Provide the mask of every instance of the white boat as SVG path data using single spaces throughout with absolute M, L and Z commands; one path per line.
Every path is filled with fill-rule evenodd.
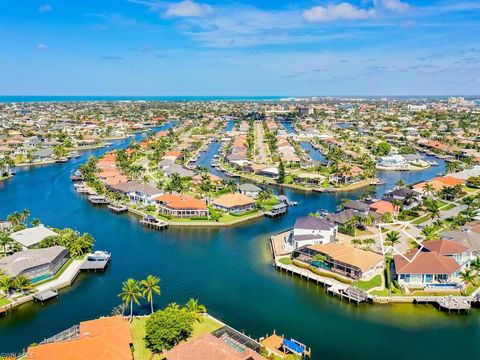
M 111 257 L 111 255 L 109 252 L 103 251 L 95 251 L 95 252 L 87 254 L 87 260 L 90 261 L 109 261 Z

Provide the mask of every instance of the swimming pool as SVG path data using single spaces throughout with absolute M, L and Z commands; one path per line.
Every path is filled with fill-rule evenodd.
M 32 279 L 31 282 L 33 283 L 37 283 L 41 281 L 45 280 L 51 277 L 51 275 L 49 274 L 44 274 L 46 275 L 42 275 Z

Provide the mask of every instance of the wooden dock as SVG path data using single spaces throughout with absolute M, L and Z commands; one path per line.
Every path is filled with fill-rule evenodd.
M 88 201 L 92 204 L 97 205 L 107 205 L 111 202 L 103 196 L 96 195 L 92 195 L 88 197 Z
M 469 313 L 472 303 L 476 300 L 472 297 L 454 296 L 442 296 L 420 297 L 415 297 L 414 300 L 415 303 L 427 303 L 437 304 L 439 309 L 446 310 L 450 313 L 451 311 L 455 311 L 459 313 L 463 311 Z
M 80 269 L 80 270 L 85 271 L 91 271 L 89 270 L 98 271 L 105 271 L 110 261 L 111 260 L 105 261 L 93 261 L 85 260 Z
M 113 203 L 108 205 L 108 209 L 115 213 L 122 213 L 128 211 L 128 207 L 124 205 L 117 203 Z
M 158 220 L 158 219 L 151 217 L 145 217 L 139 221 L 144 226 L 145 226 L 159 230 L 162 230 L 167 228 L 169 224 L 168 223 L 168 222 Z
M 35 301 L 44 302 L 50 299 L 54 298 L 58 298 L 58 290 L 56 289 L 49 289 L 41 292 L 39 292 L 33 295 L 34 302 Z
M 276 217 L 283 215 L 287 213 L 288 207 L 286 204 L 282 203 L 274 206 L 273 207 L 270 211 L 266 211 L 265 214 L 265 216 L 273 218 Z

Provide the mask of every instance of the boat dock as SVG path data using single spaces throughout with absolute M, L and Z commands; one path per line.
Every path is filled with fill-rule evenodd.
M 161 221 L 152 216 L 146 216 L 140 220 L 140 223 L 145 226 L 153 228 L 158 230 L 162 230 L 167 228 L 168 226 L 168 222 L 164 221 Z
M 346 298 L 350 302 L 352 301 L 357 303 L 357 306 L 361 302 L 367 301 L 369 299 L 369 295 L 366 292 L 351 286 L 346 287 L 344 286 L 333 285 L 327 288 L 327 292 L 333 295 L 340 296 L 341 299 Z
M 92 195 L 88 197 L 88 201 L 92 204 L 97 205 L 107 205 L 111 202 L 103 196 L 97 195 Z
M 273 218 L 276 217 L 283 215 L 287 213 L 288 207 L 287 205 L 283 203 L 279 203 L 279 204 L 273 206 L 271 210 L 265 212 L 265 216 Z
M 462 311 L 469 313 L 472 303 L 476 300 L 472 297 L 454 296 L 442 296 L 422 297 L 415 297 L 414 300 L 415 303 L 422 303 L 429 304 L 427 303 L 437 304 L 440 309 L 446 310 L 450 313 L 452 311 L 457 311 L 458 314 Z
M 115 213 L 122 213 L 127 211 L 128 209 L 128 207 L 124 205 L 117 203 L 113 203 L 108 205 L 108 209 Z
M 59 290 L 51 288 L 53 289 L 48 289 L 37 293 L 33 295 L 34 302 L 35 301 L 44 302 L 50 299 L 54 298 L 58 298 L 58 291 Z

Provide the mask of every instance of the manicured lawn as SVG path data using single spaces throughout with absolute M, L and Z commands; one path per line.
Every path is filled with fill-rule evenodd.
M 0 307 L 6 305 L 10 303 L 10 300 L 6 298 L 0 298 Z
M 456 205 L 454 204 L 449 204 L 447 205 L 441 209 L 441 211 L 445 211 L 450 210 L 456 207 Z
M 147 317 L 137 317 L 139 318 L 134 318 L 130 326 L 131 333 L 133 341 L 134 351 L 134 358 L 142 360 L 157 359 L 162 359 L 162 355 L 155 355 L 149 350 L 145 348 L 143 339 L 145 335 L 145 331 L 144 327 Z
M 281 258 L 280 257 L 279 262 L 285 265 L 291 265 L 293 263 L 292 259 L 291 259 L 288 257 L 283 257 L 285 258 Z
M 413 221 L 412 220 L 412 224 L 417 225 L 422 223 L 428 220 L 428 216 L 426 215 L 421 217 L 420 217 Z
M 156 360 L 163 359 L 162 355 L 154 354 L 149 350 L 145 348 L 143 339 L 145 335 L 145 323 L 149 317 L 135 317 L 130 325 L 134 348 L 134 356 L 135 360 Z M 195 322 L 193 328 L 192 338 L 196 337 L 203 334 L 207 332 L 211 332 L 223 326 L 214 320 L 210 318 L 204 318 L 203 322 Z
M 353 282 L 353 285 L 363 290 L 367 291 L 382 284 L 382 279 L 381 275 L 378 274 L 371 279 L 367 281 L 357 280 Z

